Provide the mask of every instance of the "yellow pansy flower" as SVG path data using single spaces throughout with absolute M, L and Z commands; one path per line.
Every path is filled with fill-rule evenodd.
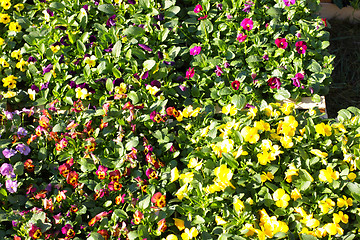
M 330 125 L 324 124 L 322 121 L 322 123 L 315 125 L 315 129 L 318 134 L 325 136 L 331 136 L 332 132 L 332 129 Z
M 321 158 L 325 158 L 329 155 L 327 153 L 320 151 L 322 150 L 316 149 L 312 149 L 310 152 L 315 155 Z
M 222 113 L 224 114 L 233 116 L 234 115 L 237 113 L 237 109 L 234 105 L 228 104 L 228 105 L 223 107 L 222 109 Z
M 11 53 L 11 57 L 16 59 L 19 60 L 22 58 L 21 51 L 19 48 L 18 50 L 16 50 Z
M 21 3 L 14 5 L 14 9 L 15 7 L 16 11 L 20 11 L 19 12 L 23 10 L 24 9 L 24 5 Z
M 50 48 L 54 54 L 55 53 L 58 52 L 60 50 L 60 46 L 58 45 L 55 46 L 51 45 Z
M 29 98 L 33 101 L 35 101 L 35 99 L 36 91 L 31 89 L 28 89 Z
M 9 29 L 11 31 L 20 32 L 22 28 L 18 22 L 10 22 Z
M 119 94 L 123 94 L 126 93 L 127 89 L 127 85 L 124 83 L 120 83 L 120 86 L 116 86 L 114 89 L 115 93 Z
M 178 167 L 176 167 L 172 169 L 170 173 L 171 173 L 171 177 L 170 182 L 172 182 L 176 181 L 179 177 L 179 172 L 177 168 Z
M 348 223 L 348 219 L 349 219 L 348 215 L 343 213 L 344 212 L 340 211 L 339 212 L 338 214 L 334 213 L 333 214 L 333 222 L 336 223 L 340 223 L 340 221 L 346 224 Z
M 295 104 L 293 103 L 284 103 L 280 109 L 285 115 L 289 115 L 294 109 L 295 108 Z
M 290 202 L 290 196 L 287 194 L 286 193 L 284 189 L 280 188 L 273 193 L 273 198 L 276 203 L 275 202 L 276 206 L 277 206 L 281 208 L 286 208 L 288 205 L 289 200 Z
M 319 220 L 318 220 L 314 218 L 313 219 L 313 214 L 309 214 L 309 215 L 304 216 L 302 220 L 301 221 L 301 222 L 306 224 L 307 227 L 311 228 L 315 228 L 319 226 L 320 224 Z
M 186 172 L 188 173 L 181 174 L 179 178 L 183 181 L 184 185 L 185 184 L 192 182 L 194 175 L 194 173 L 192 172 Z
M 189 240 L 193 238 L 197 238 L 196 237 L 198 234 L 198 230 L 194 227 L 193 226 L 190 230 L 187 228 L 185 228 L 184 233 L 181 234 L 182 240 Z
M 200 136 L 203 137 L 207 136 L 208 132 L 209 132 L 210 126 L 208 126 L 200 130 Z
M 250 143 L 253 144 L 257 142 L 260 138 L 260 135 L 258 134 L 258 130 L 259 129 L 248 126 L 245 126 L 241 131 L 241 136 L 243 137 L 245 141 Z
M 76 98 L 81 99 L 86 99 L 86 96 L 87 98 L 90 94 L 86 88 L 82 88 L 78 87 L 75 90 L 76 94 Z
M 239 213 L 239 212 L 243 211 L 244 207 L 245 209 L 244 202 L 239 199 L 240 198 L 235 197 L 234 200 L 233 204 L 234 206 L 235 211 Z
M 300 198 L 301 200 L 302 198 L 302 196 L 300 192 L 300 191 L 296 188 L 292 190 L 291 194 L 291 198 L 295 201 Z
M 188 165 L 187 165 L 189 169 L 193 168 L 198 171 L 198 169 L 199 171 L 202 165 L 202 162 L 198 162 L 197 158 L 191 158 L 189 161 Z
M 333 223 L 328 223 L 323 226 L 323 227 L 330 236 L 335 235 L 338 233 L 338 228 L 337 224 Z M 340 231 L 341 233 L 341 230 Z
M 337 206 L 341 208 L 344 207 L 352 206 L 353 204 L 353 200 L 351 198 L 347 198 L 344 194 L 343 197 L 344 198 L 338 198 L 337 201 Z
M 16 96 L 16 93 L 12 91 L 9 91 L 4 94 L 3 95 L 4 98 L 11 98 Z
M 16 79 L 18 78 L 12 75 L 10 75 L 7 77 L 2 79 L 3 85 L 3 87 L 7 87 L 11 89 L 17 88 L 16 87 L 16 82 L 17 84 Z
M 257 120 L 254 124 L 254 128 L 256 128 L 261 131 L 270 131 L 270 124 L 262 120 L 258 121 Z
M 6 24 L 10 22 L 11 20 L 10 16 L 8 14 L 4 14 L 0 13 L 0 23 Z
M 356 179 L 357 175 L 355 173 L 351 172 L 347 175 L 347 178 L 352 182 Z
M 247 223 L 246 223 L 242 229 L 245 230 L 249 230 L 244 234 L 247 236 L 252 236 L 254 235 L 256 230 L 253 226 L 253 224 Z
M 230 181 L 232 178 L 233 174 L 229 168 L 224 164 L 223 164 L 219 167 L 215 168 L 214 173 L 216 176 L 216 177 L 214 180 L 215 184 L 217 185 L 224 191 L 227 186 L 231 186 L 234 190 L 235 188 L 231 182 Z
M 256 116 L 258 111 L 257 107 L 253 107 L 255 108 L 249 108 L 249 110 L 247 114 L 249 116 L 250 116 L 251 119 L 254 119 Z
M 320 201 L 320 205 L 319 206 L 323 214 L 327 214 L 330 209 L 335 206 L 335 202 L 334 202 L 329 198 L 328 198 L 325 200 Z
M 178 198 L 180 200 L 182 200 L 185 195 L 187 192 L 187 190 L 188 184 L 186 184 L 182 186 L 175 194 Z
M 337 180 L 339 177 L 339 172 L 335 171 L 330 167 L 327 167 L 325 171 L 325 169 L 320 170 L 319 179 L 320 181 L 332 183 L 334 181 L 332 180 Z
M 167 236 L 166 239 L 167 240 L 178 240 L 177 236 L 173 234 L 171 234 Z
M 257 154 L 258 162 L 262 165 L 266 165 L 266 164 L 271 162 L 272 161 L 276 160 L 276 156 L 271 152 L 269 152 L 265 150 L 265 151 L 261 152 L 263 153 L 259 153 Z
M 268 173 L 263 172 L 261 175 L 261 180 L 262 182 L 266 182 L 267 180 L 272 181 L 274 178 L 273 174 L 270 172 L 266 172 Z
M 23 59 L 22 59 L 16 64 L 16 68 L 21 69 L 19 70 L 23 72 L 27 70 L 23 67 L 28 65 L 28 62 Z
M 181 230 L 185 229 L 184 222 L 184 220 L 176 218 L 173 218 L 175 226 L 180 230 L 178 231 L 183 231 Z
M 234 158 L 239 158 L 237 157 L 248 155 L 248 152 L 244 150 L 243 151 L 243 147 L 241 145 L 237 151 L 233 153 Z
M 298 170 L 292 162 L 290 165 L 289 163 L 289 168 L 285 173 L 285 178 L 288 183 L 291 183 L 292 181 L 292 176 L 298 176 L 298 174 L 299 168 Z
M 9 63 L 3 58 L 0 58 L 0 65 L 5 68 L 9 67 Z
M 293 144 L 291 137 L 287 136 L 284 136 L 280 138 L 280 141 L 283 147 L 286 148 L 292 148 L 294 146 L 294 142 Z
M 91 67 L 95 67 L 97 58 L 94 56 L 90 56 L 92 57 L 86 57 L 84 61 L 85 61 L 85 63 Z
M 5 9 L 6 10 L 8 10 L 11 6 L 11 2 L 7 0 L 2 0 L 1 2 L 0 0 L 1 4 L 1 7 Z
M 227 223 L 227 221 L 226 221 L 222 218 L 219 216 L 215 216 L 215 221 L 217 224 L 218 225 L 223 225 Z

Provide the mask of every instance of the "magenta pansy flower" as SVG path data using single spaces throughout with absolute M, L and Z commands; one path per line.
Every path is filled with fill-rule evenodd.
M 289 6 L 295 4 L 295 0 L 283 0 L 284 4 L 287 6 Z
M 246 18 L 242 20 L 241 25 L 244 29 L 248 31 L 252 30 L 253 26 L 253 22 L 250 18 Z
M 190 55 L 194 56 L 200 54 L 201 50 L 201 46 L 196 46 L 190 49 Z
M 243 42 L 246 40 L 247 37 L 248 36 L 242 33 L 239 33 L 236 39 L 238 40 L 236 41 Z
M 281 83 L 280 79 L 276 77 L 273 77 L 271 78 L 267 81 L 268 85 L 269 86 L 271 87 L 269 88 L 275 89 L 273 88 L 279 89 L 281 87 Z
M 296 45 L 296 51 L 300 54 L 305 54 L 306 50 L 307 50 L 307 46 L 306 42 L 302 41 L 298 41 L 300 42 L 296 42 L 295 47 Z
M 278 38 L 275 40 L 275 44 L 276 44 L 278 48 L 286 49 L 288 45 L 288 44 L 285 38 Z
M 293 80 L 293 85 L 297 87 L 300 87 L 301 86 L 301 82 L 304 78 L 304 75 L 301 73 L 297 73 L 294 78 L 290 78 Z
M 188 71 L 186 71 L 186 78 L 189 79 L 193 77 L 195 73 L 194 68 L 189 67 Z
M 194 11 L 196 13 L 198 13 L 202 11 L 203 10 L 201 5 L 199 4 L 195 6 Z
M 217 64 L 216 67 L 215 72 L 217 76 L 221 76 L 223 72 L 221 66 L 220 68 Z

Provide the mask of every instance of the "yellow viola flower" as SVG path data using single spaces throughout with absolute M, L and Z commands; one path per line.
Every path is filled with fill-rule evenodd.
M 247 223 L 246 223 L 242 229 L 245 230 L 249 230 L 244 234 L 247 236 L 252 236 L 254 235 L 256 230 L 253 226 L 253 224 Z
M 317 228 L 315 231 L 315 237 L 322 238 L 326 236 L 327 234 L 326 230 L 322 227 L 321 228 Z
M 302 198 L 302 196 L 300 192 L 300 191 L 296 188 L 292 190 L 291 194 L 291 198 L 295 201 L 300 198 L 301 200 Z
M 160 89 L 159 88 L 155 86 L 147 85 L 146 88 L 149 92 L 151 95 L 155 95 L 156 93 L 160 91 Z
M 0 13 L 0 23 L 6 24 L 12 21 L 11 20 L 11 19 L 9 15 L 8 14 L 4 14 Z
M 19 62 L 16 64 L 16 68 L 20 69 L 20 71 L 24 72 L 27 70 L 23 67 L 28 65 L 28 62 L 23 59 L 21 59 L 20 62 Z
M 224 225 L 228 222 L 226 221 L 222 218 L 219 216 L 215 216 L 215 221 L 217 224 L 218 225 Z
M 0 65 L 5 68 L 9 67 L 9 63 L 3 58 L 0 58 Z
M 85 63 L 91 67 L 95 67 L 97 58 L 94 56 L 90 56 L 92 57 L 86 57 L 84 61 L 85 61 Z
M 0 37 L 0 46 L 4 44 L 4 39 Z M 1 59 L 3 59 L 2 57 Z
M 256 116 L 258 111 L 257 107 L 253 107 L 255 108 L 249 108 L 249 110 L 247 114 L 251 119 L 254 119 Z
M 16 79 L 18 78 L 12 75 L 10 75 L 7 77 L 2 79 L 3 85 L 3 87 L 7 87 L 11 89 L 17 88 L 16 87 L 16 82 L 17 84 Z
M 209 131 L 210 127 L 211 126 L 208 126 L 200 130 L 200 136 L 202 137 L 206 137 Z
M 220 186 L 213 184 L 211 185 L 210 185 L 203 189 L 206 193 L 211 194 L 222 190 L 222 188 Z
M 346 224 L 348 223 L 348 219 L 349 219 L 348 215 L 343 213 L 342 210 L 341 212 L 340 210 L 338 214 L 334 213 L 333 214 L 333 222 L 337 224 L 341 222 L 340 221 Z
M 322 150 L 316 149 L 312 149 L 310 152 L 315 155 L 321 158 L 325 158 L 329 155 L 327 153 L 320 151 Z
M 178 240 L 177 236 L 173 234 L 171 234 L 167 236 L 166 239 L 167 240 Z
M 14 8 L 17 9 L 15 10 L 19 12 L 23 10 L 24 9 L 24 5 L 21 3 L 14 5 Z
M 310 235 L 315 236 L 315 232 L 309 230 L 309 229 L 305 227 L 301 230 L 302 231 L 298 233 L 301 234 L 306 234 Z
M 289 115 L 294 109 L 295 108 L 295 104 L 293 103 L 284 103 L 280 109 L 285 115 Z
M 21 51 L 19 48 L 18 50 L 14 50 L 11 54 L 11 57 L 16 59 L 19 60 L 22 58 Z
M 233 174 L 229 168 L 224 164 L 223 164 L 219 167 L 215 168 L 214 173 L 216 176 L 216 177 L 214 180 L 215 184 L 216 184 L 224 191 L 227 186 L 231 186 L 234 190 L 235 188 L 231 182 L 230 181 L 232 178 Z
M 299 168 L 298 170 L 292 162 L 290 165 L 289 163 L 289 168 L 285 173 L 285 178 L 288 183 L 291 183 L 292 181 L 292 176 L 298 176 Z
M 337 206 L 341 208 L 343 207 L 347 208 L 348 206 L 352 206 L 353 204 L 353 200 L 350 198 L 348 198 L 344 195 L 343 194 L 343 198 L 338 198 L 337 201 Z
M 189 161 L 188 165 L 187 165 L 189 169 L 193 168 L 198 171 L 199 170 L 201 169 L 202 163 L 203 162 L 198 162 L 197 158 L 191 158 Z
M 290 202 L 290 196 L 287 194 L 286 193 L 284 189 L 280 188 L 273 193 L 273 198 L 275 202 L 276 206 L 280 207 L 281 208 L 286 208 L 288 205 L 289 200 Z
M 270 172 L 266 172 L 268 173 L 263 172 L 261 175 L 261 180 L 262 182 L 266 182 L 268 179 L 268 181 L 272 181 L 274 178 L 273 174 Z
M 185 195 L 187 192 L 187 190 L 188 184 L 186 184 L 182 186 L 175 194 L 178 198 L 180 200 L 182 200 Z
M 181 179 L 179 180 L 182 180 L 184 184 L 186 184 L 192 182 L 194 175 L 194 173 L 192 172 L 186 172 L 188 173 L 181 174 L 179 178 Z
M 307 227 L 311 228 L 315 228 L 319 226 L 320 224 L 319 220 L 318 220 L 314 218 L 313 219 L 313 214 L 309 214 L 309 215 L 304 216 L 302 220 L 300 221 L 305 224 L 306 224 Z
M 294 212 L 295 212 L 301 215 L 302 218 L 303 216 L 303 218 L 307 216 L 307 214 L 303 208 L 301 207 L 295 207 Z
M 276 160 L 276 156 L 270 152 L 269 152 L 265 150 L 265 151 L 261 152 L 263 153 L 259 153 L 257 154 L 258 162 L 262 165 L 266 165 L 266 164 L 271 162 L 272 161 Z
M 234 200 L 233 204 L 234 206 L 234 210 L 238 213 L 243 211 L 245 207 L 244 204 L 243 200 L 242 202 L 238 197 L 235 197 Z
M 3 0 L 1 1 L 0 1 L 1 3 L 1 7 L 5 9 L 6 10 L 8 10 L 11 6 L 11 2 L 8 0 Z
M 115 93 L 119 94 L 123 94 L 126 93 L 127 89 L 127 87 L 126 83 L 121 83 L 120 86 L 116 86 L 114 89 Z
M 346 133 L 347 131 L 343 124 L 341 123 L 334 123 L 330 126 L 334 129 L 335 132 L 335 129 L 343 133 Z
M 245 126 L 241 131 L 241 136 L 243 137 L 245 141 L 250 143 L 253 144 L 257 142 L 260 138 L 260 135 L 258 134 L 258 130 L 259 129 L 248 126 Z
M 16 93 L 12 91 L 9 91 L 4 94 L 3 95 L 4 98 L 11 98 L 16 96 Z
M 332 129 L 330 125 L 324 124 L 322 121 L 322 123 L 315 125 L 315 129 L 318 134 L 325 136 L 331 136 L 332 132 Z
M 332 183 L 334 181 L 332 180 L 337 180 L 339 177 L 339 172 L 337 171 L 332 171 L 334 170 L 330 167 L 327 167 L 325 171 L 325 169 L 320 170 L 319 179 L 320 181 Z
M 232 116 L 237 114 L 237 109 L 234 105 L 228 104 L 228 105 L 223 107 L 222 109 L 222 113 L 227 115 L 231 115 Z
M 17 22 L 10 22 L 9 29 L 11 31 L 20 32 L 22 28 L 20 24 Z
M 50 48 L 54 54 L 55 53 L 58 52 L 60 50 L 60 46 L 58 45 L 55 46 L 51 45 Z
M 200 112 L 201 108 L 200 110 L 200 107 L 197 107 L 197 108 L 193 110 L 190 114 L 190 117 L 197 117 Z
M 29 98 L 33 101 L 35 101 L 36 91 L 31 89 L 28 89 Z
M 184 220 L 176 218 L 173 218 L 175 226 L 180 230 L 178 231 L 183 231 L 181 230 L 185 229 L 184 222 Z
M 286 148 L 292 148 L 294 146 L 294 142 L 293 144 L 291 137 L 287 136 L 284 136 L 280 138 L 280 141 L 283 147 Z
M 76 98 L 81 99 L 86 99 L 86 96 L 87 98 L 90 94 L 86 88 L 82 88 L 78 87 L 75 90 L 76 94 Z
M 257 120 L 254 124 L 254 127 L 261 131 L 270 131 L 270 124 L 262 120 L 258 121 Z
M 352 182 L 356 179 L 357 175 L 355 173 L 351 172 L 347 175 L 347 178 Z
M 196 237 L 198 234 L 198 230 L 194 227 L 193 226 L 190 230 L 187 228 L 185 228 L 184 233 L 181 234 L 181 236 L 182 240 L 189 240 L 195 238 L 196 238 Z
M 323 226 L 323 227 L 330 236 L 335 235 L 338 233 L 338 228 L 336 224 L 334 223 L 328 223 Z
M 323 214 L 327 214 L 331 208 L 333 208 L 335 206 L 335 202 L 333 201 L 329 198 L 328 198 L 325 200 L 320 201 L 320 205 L 319 206 Z

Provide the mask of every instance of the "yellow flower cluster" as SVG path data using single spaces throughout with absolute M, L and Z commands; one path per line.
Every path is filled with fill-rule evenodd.
M 224 164 L 223 164 L 219 167 L 215 168 L 214 172 L 216 177 L 214 180 L 214 184 L 213 184 L 209 186 L 204 189 L 207 193 L 213 193 L 217 191 L 224 191 L 226 187 L 231 186 L 234 190 L 235 188 L 231 182 L 230 181 L 232 178 L 233 174 L 231 170 Z
M 270 140 L 267 139 L 262 141 L 261 148 L 262 151 L 261 152 L 257 154 L 258 161 L 261 165 L 265 165 L 270 162 L 276 160 L 276 157 L 280 155 L 282 152 L 280 151 L 280 147 L 277 145 L 273 145 L 271 140 Z
M 263 209 L 259 211 L 260 215 L 260 224 L 259 222 L 260 229 L 255 229 L 254 227 L 252 230 L 250 226 L 250 228 L 252 231 L 252 233 L 256 232 L 258 234 L 258 238 L 261 240 L 265 240 L 267 238 L 272 238 L 276 233 L 280 232 L 287 233 L 289 230 L 289 228 L 285 222 L 277 220 L 276 216 L 272 216 L 270 217 L 267 213 L 265 209 Z
M 215 154 L 219 157 L 223 156 L 222 155 L 222 153 L 228 153 L 232 151 L 234 147 L 234 141 L 231 139 L 224 139 L 224 140 L 215 144 L 212 144 L 210 145 Z

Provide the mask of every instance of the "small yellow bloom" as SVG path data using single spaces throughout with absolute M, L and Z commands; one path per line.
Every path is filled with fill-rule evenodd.
M 1 14 L 0 12 L 0 23 L 6 24 L 10 22 L 11 20 L 10 16 L 7 14 Z
M 6 10 L 8 10 L 11 6 L 11 2 L 8 0 L 2 0 L 1 2 L 0 0 L 1 4 L 1 8 L 2 7 Z
M 182 219 L 174 218 L 173 218 L 175 226 L 180 230 L 178 231 L 183 231 L 181 230 L 185 229 L 184 222 Z
M 206 137 L 209 131 L 210 127 L 211 126 L 208 126 L 200 130 L 200 136 L 202 137 Z
M 177 236 L 173 234 L 171 234 L 167 236 L 166 239 L 167 240 L 178 240 Z
M 17 22 L 10 22 L 9 29 L 11 31 L 20 32 L 22 28 L 20 24 Z
M 300 198 L 301 200 L 302 198 L 302 196 L 300 192 L 300 191 L 296 188 L 292 190 L 291 194 L 291 198 L 295 201 Z
M 320 205 L 319 206 L 323 214 L 327 214 L 331 208 L 333 208 L 335 206 L 335 202 L 334 202 L 329 198 L 328 198 L 325 200 L 320 201 Z
M 60 50 L 60 46 L 58 45 L 55 46 L 51 45 L 50 48 L 54 54 L 55 53 L 58 52 Z
M 0 46 L 4 44 L 4 39 L 0 37 Z M 2 59 L 2 58 L 1 57 L 1 59 Z
M 243 228 L 245 230 L 249 230 L 244 234 L 247 236 L 253 236 L 256 230 L 253 226 L 252 224 L 248 223 L 246 223 Z
M 91 67 L 95 67 L 96 63 L 96 57 L 94 56 L 90 56 L 92 57 L 86 57 L 85 59 L 85 63 Z
M 198 162 L 197 158 L 191 158 L 189 161 L 188 165 L 187 165 L 189 169 L 193 168 L 198 171 L 199 170 L 201 169 L 202 163 L 203 162 Z
M 257 107 L 253 108 L 249 108 L 249 113 L 248 111 L 247 115 L 250 116 L 251 119 L 254 119 L 256 116 L 258 111 Z
M 3 58 L 0 58 L 0 65 L 5 68 L 9 67 L 9 63 Z
M 335 223 L 328 223 L 323 226 L 323 227 L 330 236 L 332 235 L 336 235 L 337 233 L 337 227 Z
M 15 7 L 16 11 L 20 11 L 19 12 L 23 10 L 24 9 L 24 5 L 21 3 L 14 5 L 14 9 Z
M 339 212 L 338 214 L 334 213 L 333 214 L 333 222 L 337 224 L 338 223 L 340 223 L 340 221 L 346 224 L 348 223 L 348 219 L 349 219 L 348 215 L 343 213 L 344 212 L 340 211 Z
M 214 180 L 215 184 L 217 185 L 224 191 L 227 186 L 231 186 L 234 190 L 235 188 L 231 182 L 230 181 L 232 178 L 233 174 L 231 170 L 232 169 L 226 168 L 228 167 L 224 164 L 223 164 L 219 167 L 215 168 L 214 172 L 216 176 L 216 177 Z
M 194 227 L 193 226 L 190 230 L 187 228 L 185 228 L 184 233 L 181 234 L 182 240 L 189 240 L 193 238 L 197 238 L 196 237 L 198 234 L 198 230 Z
M 312 149 L 310 152 L 315 155 L 321 158 L 325 158 L 329 155 L 327 153 L 320 151 L 322 150 L 316 149 Z
M 28 89 L 29 98 L 33 101 L 35 101 L 35 99 L 36 91 L 31 89 Z
M 332 180 L 337 180 L 339 177 L 339 172 L 335 171 L 330 167 L 327 167 L 325 171 L 325 169 L 320 170 L 319 179 L 320 181 L 332 183 L 334 181 Z
M 26 66 L 28 65 L 28 62 L 23 59 L 22 59 L 16 64 L 16 68 L 20 69 L 20 71 L 24 72 L 27 70 L 23 67 Z
M 262 182 L 266 182 L 267 180 L 272 181 L 274 178 L 273 174 L 270 172 L 266 172 L 268 173 L 263 172 L 261 176 L 261 180 Z
M 7 87 L 11 89 L 17 88 L 16 87 L 16 82 L 17 84 L 16 79 L 18 78 L 12 75 L 10 75 L 7 77 L 2 79 L 3 85 L 3 87 Z
M 243 147 L 241 145 L 237 151 L 233 153 L 234 158 L 239 158 L 237 157 L 248 155 L 248 152 L 244 150 L 243 151 Z
M 218 226 L 219 225 L 223 225 L 227 223 L 227 221 L 226 221 L 222 218 L 219 216 L 215 216 L 215 220 Z
M 258 130 L 259 129 L 248 126 L 245 126 L 241 131 L 241 136 L 243 137 L 245 141 L 250 143 L 253 144 L 257 142 L 260 138 L 260 135 L 258 134 Z
M 275 202 L 276 206 L 277 206 L 281 208 L 286 208 L 288 205 L 289 200 L 290 202 L 290 196 L 287 194 L 286 193 L 284 189 L 280 188 L 273 193 L 273 198 L 276 203 Z
M 261 165 L 266 165 L 266 164 L 271 162 L 272 161 L 276 160 L 276 154 L 275 156 L 272 152 L 268 152 L 267 150 L 263 151 L 262 153 L 258 153 L 257 155 L 258 161 Z
M 309 214 L 309 215 L 304 216 L 302 220 L 301 221 L 301 222 L 306 224 L 307 227 L 311 228 L 315 228 L 319 226 L 320 224 L 319 220 L 318 220 L 314 218 L 313 219 L 313 214 Z
M 194 175 L 194 173 L 192 172 L 188 172 L 183 174 L 182 175 L 181 173 L 180 178 L 183 182 L 185 184 L 192 182 Z
M 180 200 L 182 200 L 185 195 L 187 192 L 187 190 L 188 184 L 186 184 L 182 186 L 175 194 L 178 198 Z
M 178 167 L 176 167 L 172 169 L 171 172 L 171 177 L 170 182 L 174 182 L 175 181 L 179 178 L 179 172 L 177 168 Z
M 151 95 L 155 95 L 156 93 L 160 91 L 160 89 L 159 88 L 155 86 L 147 85 L 146 88 L 149 92 Z
M 280 141 L 283 147 L 286 148 L 292 148 L 294 146 L 294 142 L 293 144 L 291 137 L 287 136 L 284 136 L 280 138 Z
M 294 109 L 295 108 L 295 104 L 293 103 L 284 103 L 280 109 L 285 115 L 289 115 Z
M 270 131 L 270 124 L 262 120 L 258 121 L 257 120 L 254 124 L 254 127 L 261 131 Z
M 16 50 L 11 53 L 11 57 L 16 59 L 19 60 L 22 58 L 21 51 L 19 48 L 18 50 Z
M 344 195 L 343 194 L 343 198 L 338 198 L 337 201 L 337 206 L 341 208 L 343 207 L 347 208 L 348 206 L 352 206 L 353 204 L 353 200 L 350 198 L 348 198 Z
M 82 88 L 78 87 L 75 90 L 76 94 L 76 98 L 81 99 L 86 99 L 86 96 L 87 98 L 90 94 L 86 88 Z
M 235 211 L 238 213 L 244 210 L 245 206 L 244 207 L 244 202 L 239 199 L 240 198 L 235 197 L 234 200 L 233 204 L 234 206 Z
M 11 98 L 16 96 L 16 93 L 12 91 L 8 91 L 7 93 L 3 94 L 3 97 L 6 98 Z
M 351 172 L 347 175 L 347 178 L 352 182 L 356 179 L 357 175 L 355 173 Z
M 292 181 L 292 176 L 298 176 L 299 168 L 298 170 L 292 162 L 290 165 L 289 163 L 289 168 L 285 173 L 285 178 L 288 183 L 291 183 Z
M 316 132 L 321 135 L 326 136 L 331 136 L 332 132 L 332 129 L 330 125 L 324 124 L 323 122 L 321 123 L 316 125 L 315 128 Z
M 237 113 L 237 109 L 234 105 L 228 104 L 228 105 L 223 107 L 222 109 L 222 113 L 224 114 L 233 116 L 234 115 Z

